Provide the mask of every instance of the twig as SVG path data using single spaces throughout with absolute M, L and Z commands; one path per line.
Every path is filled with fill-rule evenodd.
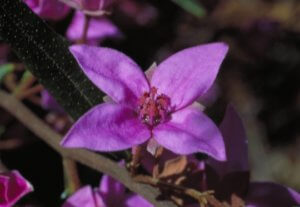
M 81 149 L 66 149 L 61 147 L 59 143 L 61 139 L 61 136 L 55 132 L 42 121 L 37 117 L 25 106 L 14 97 L 2 90 L 0 90 L 0 105 L 14 116 L 37 136 L 40 138 L 53 148 L 64 157 L 68 157 L 80 163 L 98 171 L 107 174 L 122 183 L 128 188 L 132 191 L 141 195 L 155 206 L 158 207 L 175 207 L 177 206 L 170 201 L 159 201 L 155 198 L 160 194 L 159 190 L 151 186 L 135 182 L 127 171 L 127 170 L 121 167 L 116 163 L 105 157 L 96 153 Z
M 169 183 L 159 179 L 148 176 L 141 175 L 137 175 L 139 176 L 134 177 L 134 180 L 141 183 L 146 183 L 155 186 L 163 186 L 173 190 L 174 192 L 177 191 L 188 196 L 189 196 L 199 202 L 200 206 L 202 207 L 207 206 L 208 202 L 209 204 L 208 198 L 214 198 L 216 202 L 217 201 L 219 202 L 213 195 L 214 191 L 211 190 L 202 192 L 196 190 L 191 188 L 187 188 L 183 186 L 180 186 L 175 184 Z

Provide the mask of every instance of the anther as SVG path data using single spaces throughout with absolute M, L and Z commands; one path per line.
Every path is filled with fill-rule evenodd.
M 149 92 L 150 93 L 146 92 L 140 97 L 138 104 L 138 109 L 139 117 L 143 123 L 144 123 L 152 127 L 164 122 L 169 118 L 170 108 L 170 98 L 164 94 L 157 95 L 157 88 L 153 87 L 152 87 Z

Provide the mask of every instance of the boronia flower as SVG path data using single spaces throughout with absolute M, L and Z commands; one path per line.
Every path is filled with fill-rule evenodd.
M 33 191 L 33 187 L 31 185 L 18 171 L 14 170 L 13 171 L 2 173 L 0 173 L 0 207 L 10 207 L 14 205 L 19 199 L 28 193 L 32 191 Z
M 122 207 L 152 207 L 154 206 L 140 196 L 135 194 L 130 193 L 126 193 L 125 188 L 122 184 L 116 181 L 110 177 L 104 174 L 100 183 L 99 187 L 94 189 L 90 186 L 85 186 L 80 189 L 72 195 L 67 200 L 62 207 L 117 207 L 115 206 Z
M 82 116 L 73 126 L 61 142 L 64 147 L 80 147 L 98 151 L 114 151 L 127 149 L 145 142 L 152 137 L 157 143 L 177 154 L 189 154 L 202 151 L 218 160 L 226 160 L 223 138 L 217 127 L 199 108 L 195 101 L 210 88 L 215 79 L 221 64 L 229 47 L 223 43 L 213 43 L 193 47 L 183 50 L 171 56 L 156 67 L 149 81 L 145 75 L 136 63 L 124 54 L 114 49 L 81 45 L 71 46 L 70 50 L 89 79 L 113 100 L 110 102 L 97 105 Z
M 88 27 L 86 40 L 88 45 L 96 45 L 106 38 L 119 38 L 122 36 L 120 31 L 117 26 L 112 23 L 109 19 L 103 17 L 101 18 L 90 18 L 89 23 L 89 27 Z M 68 39 L 74 42 L 79 41 L 82 37 L 83 32 L 85 18 L 83 13 L 79 11 L 76 11 L 70 25 L 67 30 L 66 35 Z

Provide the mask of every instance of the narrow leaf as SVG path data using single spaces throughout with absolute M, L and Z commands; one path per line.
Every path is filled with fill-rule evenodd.
M 57 34 L 42 20 L 37 16 L 20 0 L 2 0 L 0 6 L 0 36 L 8 43 L 9 43 L 20 59 L 26 64 L 28 68 L 49 91 L 72 117 L 76 119 L 90 108 L 100 102 L 102 97 L 99 91 L 86 77 L 81 70 L 68 49 L 69 44 L 66 40 Z

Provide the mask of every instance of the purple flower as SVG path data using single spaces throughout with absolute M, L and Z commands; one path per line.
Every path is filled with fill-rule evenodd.
M 89 21 L 89 27 L 87 33 L 87 43 L 90 45 L 96 45 L 104 39 L 108 37 L 112 37 L 117 38 L 121 37 L 121 33 L 117 27 L 116 25 L 115 25 L 109 20 L 105 18 L 91 18 Z M 76 41 L 80 40 L 82 37 L 84 25 L 84 15 L 82 12 L 76 11 L 76 12 L 70 25 L 68 28 L 66 35 L 68 39 L 75 42 Z
M 151 204 L 140 196 L 131 194 L 125 192 L 125 187 L 121 183 L 117 182 L 109 176 L 104 175 L 98 188 L 94 189 L 90 186 L 83 187 L 76 192 L 70 197 L 67 200 L 63 205 L 63 207 L 116 207 L 114 206 L 123 207 L 153 207 Z
M 92 82 L 108 95 L 115 102 L 99 104 L 86 113 L 76 122 L 62 141 L 62 145 L 66 147 L 81 147 L 98 151 L 114 151 L 127 149 L 143 143 L 152 137 L 162 146 L 178 154 L 190 154 L 196 152 L 203 152 L 219 160 L 226 160 L 222 136 L 217 127 L 199 108 L 198 104 L 192 104 L 199 97 L 207 91 L 213 83 L 223 60 L 228 49 L 227 45 L 220 43 L 213 43 L 189 48 L 175 54 L 157 66 L 152 76 L 151 80 L 147 80 L 143 72 L 135 62 L 122 53 L 110 48 L 100 48 L 83 45 L 72 46 L 70 50 L 75 57 L 82 69 Z
M 214 189 L 218 199 L 225 200 L 229 200 L 232 193 L 234 193 L 246 200 L 247 207 L 278 207 L 298 205 L 300 204 L 300 194 L 289 188 L 270 182 L 249 182 L 249 176 L 248 155 L 246 134 L 241 120 L 231 105 L 227 109 L 225 117 L 221 124 L 220 129 L 223 135 L 225 144 L 227 161 L 225 162 L 220 162 L 210 158 L 206 167 L 208 189 Z
M 68 13 L 70 9 L 66 5 L 62 3 L 57 0 L 24 0 L 25 3 L 38 15 L 43 18 L 51 20 L 58 20 L 64 18 Z
M 13 205 L 22 197 L 26 194 L 32 191 L 33 191 L 33 189 L 29 182 L 23 178 L 21 174 L 18 171 L 14 170 L 10 172 L 0 173 L 0 207 L 9 207 Z

